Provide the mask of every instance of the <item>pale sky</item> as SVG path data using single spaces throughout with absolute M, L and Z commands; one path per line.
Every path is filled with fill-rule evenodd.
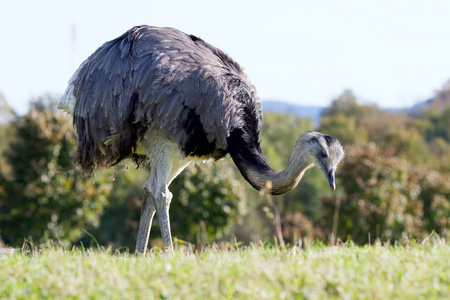
M 143 0 L 110 1 L 79 0 L 13 1 L 1 0 L 0 11 L 0 91 L 18 113 L 25 113 L 30 99 L 46 93 L 58 96 L 65 90 L 68 80 L 79 64 L 103 43 L 120 35 L 133 26 L 142 24 L 173 27 L 198 36 L 223 50 L 243 66 L 249 77 L 255 85 L 262 100 L 276 100 L 303 105 L 327 105 L 345 89 L 351 89 L 363 101 L 376 103 L 382 107 L 407 107 L 432 96 L 450 77 L 450 1 L 416 0 L 365 1 L 361 0 L 325 1 L 320 0 L 262 1 L 228 0 L 224 1 L 168 0 L 155 1 Z

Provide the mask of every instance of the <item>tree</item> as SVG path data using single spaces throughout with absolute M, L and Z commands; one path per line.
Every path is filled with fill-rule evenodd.
M 8 104 L 4 96 L 0 91 L 0 124 L 6 124 L 10 122 L 15 119 L 16 116 L 13 110 Z
M 245 192 L 244 183 L 242 180 L 238 180 L 230 159 L 226 159 L 218 162 L 192 165 L 186 168 L 174 181 L 171 185 L 171 190 L 176 197 L 172 200 L 170 215 L 172 222 L 173 235 L 188 241 L 195 241 L 203 243 L 222 238 L 230 235 L 231 226 L 234 224 L 245 214 L 247 205 L 247 196 Z
M 87 227 L 87 230 L 96 240 L 100 245 L 111 245 L 117 248 L 121 247 L 134 249 L 138 230 L 141 204 L 143 192 L 143 186 L 148 177 L 148 170 L 141 168 L 137 169 L 133 163 L 129 162 L 125 166 L 124 170 L 112 175 L 109 179 L 113 186 L 99 221 L 100 225 Z M 90 245 L 94 242 L 90 236 L 84 235 L 81 240 L 84 245 Z M 152 225 L 152 230 L 155 230 Z
M 329 108 L 325 109 L 322 113 L 322 117 L 334 116 L 342 114 L 347 117 L 351 116 L 356 119 L 357 125 L 361 125 L 361 122 L 367 117 L 374 114 L 378 113 L 379 109 L 376 105 L 359 105 L 357 102 L 357 98 L 351 90 L 346 90 L 339 96 L 333 100 Z
M 68 119 L 45 106 L 43 101 L 39 101 L 32 105 L 27 114 L 11 123 L 13 134 L 5 155 L 6 160 L 11 170 L 10 176 L 2 173 L 0 177 L 0 233 L 4 241 L 12 245 L 22 245 L 24 237 L 31 237 L 36 242 L 43 242 L 50 238 L 58 240 L 65 245 L 75 241 L 82 235 L 82 229 L 89 225 L 98 225 L 99 218 L 111 187 L 101 176 L 90 178 L 84 176 L 72 164 L 76 149 L 75 136 Z
M 360 145 L 370 142 L 374 142 L 381 148 L 391 155 L 404 158 L 411 162 L 418 164 L 427 164 L 430 160 L 430 152 L 425 139 L 423 132 L 428 131 L 432 128 L 430 122 L 413 118 L 405 113 L 400 112 L 393 114 L 374 105 L 359 105 L 355 96 L 349 91 L 345 91 L 343 94 L 333 101 L 330 107 L 323 112 L 323 118 L 320 125 L 320 131 L 326 132 L 339 140 L 344 145 Z
M 11 129 L 10 124 L 16 117 L 15 113 L 9 105 L 8 105 L 6 100 L 2 93 L 0 93 L 0 141 L 2 141 L 0 144 L 0 176 L 4 177 L 9 175 L 11 171 L 8 165 L 5 160 L 4 155 L 7 149 L 8 144 L 11 136 Z
M 425 137 L 428 143 L 432 159 L 431 162 L 436 169 L 445 172 L 450 172 L 450 106 L 443 111 L 437 110 L 431 110 L 425 113 L 422 117 L 422 119 L 417 119 L 421 126 L 418 128 Z M 446 91 L 448 99 L 450 99 L 450 91 Z
M 419 167 L 408 163 L 405 159 L 389 155 L 374 144 L 370 143 L 363 146 L 348 146 L 346 158 L 340 172 L 342 178 L 341 183 L 345 191 L 340 207 L 339 217 L 338 236 L 342 239 L 346 240 L 348 236 L 357 243 L 362 244 L 368 243 L 369 239 L 394 240 L 399 240 L 405 235 L 420 239 L 424 238 L 433 231 L 446 237 L 450 234 L 447 230 L 450 219 L 450 177 L 423 166 Z M 326 224 L 323 230 L 330 232 L 335 206 L 333 198 L 324 198 Z
M 368 134 L 366 129 L 362 127 L 357 125 L 357 119 L 353 116 L 347 116 L 342 113 L 337 114 L 332 116 L 326 116 L 321 120 L 320 129 L 321 132 L 325 132 L 339 140 L 343 145 L 352 144 L 361 144 L 367 142 L 368 138 Z

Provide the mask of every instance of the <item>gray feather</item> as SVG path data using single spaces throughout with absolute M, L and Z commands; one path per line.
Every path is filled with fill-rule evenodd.
M 190 137 L 185 135 L 185 126 L 190 112 L 198 115 L 208 143 L 214 143 L 216 148 L 226 152 L 227 148 L 227 138 L 234 126 L 244 126 L 237 115 L 244 113 L 238 108 L 244 104 L 238 102 L 233 98 L 243 89 L 250 95 L 257 94 L 239 65 L 220 50 L 195 37 L 190 36 L 172 28 L 162 28 L 146 26 L 139 26 L 131 29 L 116 39 L 105 43 L 80 66 L 69 83 L 69 87 L 60 102 L 60 106 L 71 112 L 73 107 L 74 126 L 77 130 L 79 143 L 78 153 L 81 166 L 88 171 L 99 166 L 109 166 L 132 154 L 144 131 L 159 127 L 168 139 L 184 148 Z M 234 78 L 238 78 L 241 84 L 236 86 L 228 83 Z M 259 101 L 255 95 L 250 101 Z

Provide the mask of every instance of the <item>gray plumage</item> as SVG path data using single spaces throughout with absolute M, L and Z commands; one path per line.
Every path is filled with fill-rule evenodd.
M 284 193 L 296 186 L 306 170 L 315 164 L 319 165 L 334 190 L 334 173 L 344 154 L 342 147 L 334 138 L 315 132 L 308 132 L 301 136 L 295 145 L 288 168 L 281 172 L 274 172 L 265 160 L 259 140 L 262 120 L 262 109 L 255 89 L 239 65 L 223 52 L 196 37 L 171 28 L 140 26 L 131 29 L 118 38 L 104 44 L 81 65 L 69 81 L 69 85 L 60 102 L 60 107 L 73 114 L 73 121 L 78 137 L 78 162 L 87 173 L 98 167 L 109 167 L 126 158 L 146 159 L 150 166 L 150 178 L 144 186 L 144 197 L 136 251 L 143 253 L 147 246 L 151 221 L 156 211 L 160 223 L 165 249 L 172 249 L 168 210 L 172 196 L 168 188 L 172 180 L 192 161 L 211 158 L 218 159 L 229 153 L 246 180 L 259 190 L 269 187 L 267 191 L 276 194 Z M 142 146 L 145 152 L 144 156 L 137 154 L 137 146 Z
M 159 128 L 166 137 L 184 148 L 188 142 L 189 136 L 185 134 L 189 113 L 198 115 L 209 143 L 214 142 L 217 149 L 226 151 L 227 145 L 226 139 L 233 126 L 239 126 L 239 119 L 234 117 L 242 105 L 237 98 L 243 93 L 250 95 L 250 100 L 256 103 L 261 116 L 261 108 L 254 88 L 248 81 L 240 66 L 218 49 L 193 36 L 188 35 L 174 29 L 139 26 L 132 29 L 116 39 L 106 43 L 84 62 L 73 76 L 61 102 L 62 107 L 73 107 L 74 123 L 78 133 L 79 145 L 79 161 L 84 170 L 89 171 L 98 166 L 110 166 L 131 153 L 141 132 L 150 128 Z M 104 141 L 108 141 L 108 146 L 104 147 Z

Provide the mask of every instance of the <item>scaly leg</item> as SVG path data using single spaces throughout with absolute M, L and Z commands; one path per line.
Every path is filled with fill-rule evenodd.
M 169 252 L 173 254 L 173 249 L 171 233 L 169 215 L 169 210 L 170 204 L 172 197 L 172 195 L 169 190 L 165 187 L 165 191 L 157 194 L 154 199 L 155 203 L 156 212 L 161 231 L 161 233 L 164 245 L 164 251 Z
M 168 189 L 169 178 L 173 163 L 172 164 L 171 156 L 166 154 L 166 156 L 160 156 L 157 162 L 159 164 L 152 165 L 150 171 L 150 179 L 145 183 L 144 188 L 150 195 L 149 202 L 151 201 L 156 212 L 161 231 L 165 252 L 173 253 L 173 249 L 171 235 L 169 215 L 169 209 L 172 195 Z
M 150 232 L 152 221 L 156 210 L 153 201 L 152 197 L 150 193 L 144 189 L 144 193 L 141 210 L 141 214 L 136 246 L 135 255 L 141 254 L 145 254 L 147 248 Z
M 172 195 L 168 189 L 168 187 L 172 181 L 191 161 L 187 159 L 180 159 L 179 150 L 178 145 L 158 136 L 155 132 L 149 131 L 148 135 L 146 135 L 143 142 L 148 154 L 150 166 L 150 176 L 148 181 L 144 184 L 144 188 L 149 194 L 148 200 L 153 204 L 151 212 L 148 212 L 148 216 L 153 216 L 155 209 L 160 227 L 165 251 L 173 254 L 173 248 L 170 225 L 169 214 L 170 203 L 172 199 Z M 142 225 L 142 232 L 150 232 L 146 225 Z M 142 234 L 148 241 L 148 235 Z M 146 245 L 146 241 L 142 238 L 142 243 Z M 141 243 L 138 238 L 138 244 L 141 248 Z M 137 247 L 137 252 L 142 249 Z M 141 217 L 146 219 L 147 215 Z M 141 225 L 139 231 L 141 233 Z

